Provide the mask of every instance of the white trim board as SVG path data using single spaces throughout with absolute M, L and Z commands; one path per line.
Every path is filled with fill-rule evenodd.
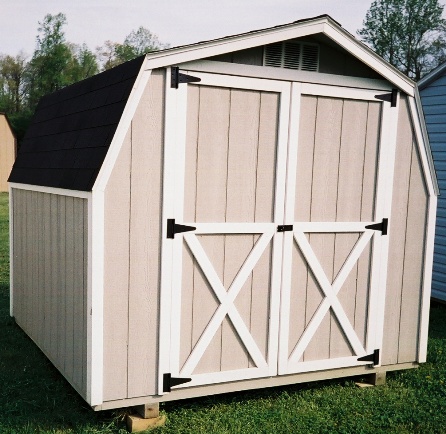
M 13 247 L 14 243 L 13 232 L 14 221 L 13 216 L 13 201 L 12 188 L 13 188 L 11 183 L 9 183 L 9 250 L 10 272 L 10 316 L 12 317 L 14 316 L 13 311 L 13 274 L 14 266 L 13 268 L 14 260 L 14 256 Z
M 103 400 L 103 305 L 104 299 L 103 295 L 104 289 L 104 192 L 93 192 L 88 201 L 88 267 L 87 300 L 87 402 L 92 406 L 102 404 Z
M 322 33 L 331 39 L 355 57 L 370 67 L 407 94 L 413 96 L 415 83 L 396 69 L 343 29 L 333 20 L 326 16 L 303 21 L 220 39 L 171 49 L 147 55 L 147 68 L 153 69 L 219 55 L 291 39 Z
M 71 197 L 83 198 L 87 199 L 91 197 L 91 192 L 87 191 L 82 191 L 65 189 L 61 188 L 50 187 L 35 185 L 16 183 L 9 183 L 10 191 L 13 189 L 18 189 L 45 193 Z
M 362 88 L 374 89 L 380 91 L 390 91 L 393 87 L 385 80 L 346 76 L 316 72 L 312 72 L 273 67 L 253 65 L 240 64 L 206 60 L 198 60 L 196 61 L 186 62 L 178 65 L 181 70 L 204 72 L 219 74 L 242 76 L 254 78 L 264 78 L 279 81 L 300 82 L 357 88 Z

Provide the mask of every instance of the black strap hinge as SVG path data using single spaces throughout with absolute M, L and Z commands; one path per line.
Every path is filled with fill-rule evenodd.
M 196 82 L 200 82 L 201 80 L 200 78 L 181 73 L 179 71 L 179 67 L 171 67 L 171 88 L 179 89 L 178 88 L 179 84 L 184 83 Z
M 398 89 L 392 89 L 392 92 L 387 94 L 385 94 L 375 95 L 375 99 L 376 99 L 389 102 L 391 103 L 391 107 L 396 107 L 398 93 Z
M 379 365 L 380 354 L 380 350 L 379 349 L 375 349 L 373 353 L 359 358 L 356 360 L 361 361 L 368 362 L 372 362 L 374 366 Z
M 172 378 L 171 373 L 167 373 L 163 375 L 163 392 L 171 392 L 171 388 L 191 381 L 191 378 L 181 378 L 173 377 Z
M 278 232 L 293 231 L 293 225 L 279 225 L 278 224 L 277 229 Z
M 185 232 L 192 231 L 196 230 L 196 227 L 178 224 L 175 223 L 175 219 L 167 219 L 167 238 L 173 239 L 174 238 L 176 233 L 180 233 Z
M 382 232 L 382 235 L 387 235 L 388 231 L 388 220 L 387 218 L 383 218 L 381 223 L 378 223 L 365 226 L 366 229 L 378 230 Z

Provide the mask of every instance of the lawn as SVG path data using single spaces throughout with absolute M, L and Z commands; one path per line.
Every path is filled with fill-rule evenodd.
M 353 379 L 336 380 L 224 395 L 165 404 L 160 407 L 167 416 L 166 426 L 155 430 L 158 434 L 173 433 L 225 433 L 229 434 L 240 433 L 307 433 L 446 433 L 446 305 L 432 304 L 431 314 L 428 362 L 416 370 L 389 373 L 387 384 L 381 387 L 361 389 L 355 386 Z M 9 316 L 8 270 L 8 195 L 0 192 L 0 433 L 51 433 L 55 434 L 82 433 L 126 433 L 122 410 L 99 412 L 95 413 L 83 401 L 19 328 Z

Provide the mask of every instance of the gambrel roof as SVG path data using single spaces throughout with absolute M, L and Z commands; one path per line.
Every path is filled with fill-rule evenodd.
M 93 191 L 110 148 L 118 149 L 126 132 L 142 91 L 137 88 L 138 77 L 153 69 L 171 66 L 291 39 L 322 34 L 376 72 L 395 87 L 413 97 L 415 93 L 415 83 L 356 39 L 328 15 L 324 15 L 269 28 L 173 48 L 151 53 L 63 89 L 42 99 L 23 142 L 9 180 L 11 182 L 85 191 Z M 109 166 L 115 160 L 109 157 Z

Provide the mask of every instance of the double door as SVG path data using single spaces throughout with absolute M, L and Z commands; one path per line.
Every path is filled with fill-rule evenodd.
M 382 230 L 388 218 L 386 174 L 389 163 L 386 153 L 385 133 L 391 126 L 390 104 L 374 99 L 377 91 L 202 73 L 192 73 L 200 82 L 181 84 L 178 89 L 166 88 L 166 120 L 163 213 L 164 224 L 162 259 L 159 393 L 170 390 L 165 378 L 180 378 L 178 387 L 184 387 L 360 365 L 371 362 L 360 359 L 376 353 L 381 349 L 387 246 Z

